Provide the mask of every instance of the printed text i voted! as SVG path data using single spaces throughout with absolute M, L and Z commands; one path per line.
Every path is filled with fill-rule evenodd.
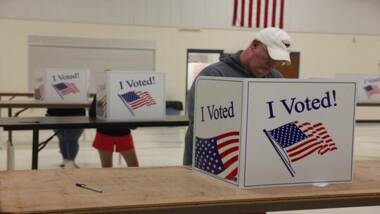
M 77 72 L 73 74 L 61 74 L 53 75 L 52 77 L 54 82 L 57 81 L 71 80 L 75 79 L 79 79 L 79 73 Z
M 145 80 L 131 80 L 119 81 L 120 87 L 120 89 L 124 89 L 125 87 L 126 86 L 130 88 L 146 86 L 150 85 L 154 85 L 155 83 L 155 78 L 156 77 L 152 76 Z
M 328 91 L 323 94 L 322 97 L 318 98 L 311 98 L 307 97 L 305 98 L 301 98 L 293 97 L 285 99 L 282 99 L 277 102 L 273 101 L 266 102 L 268 106 L 268 118 L 270 119 L 275 118 L 277 114 L 278 113 L 274 111 L 274 105 L 279 105 L 281 109 L 282 108 L 290 115 L 291 115 L 295 113 L 301 113 L 305 112 L 316 111 L 320 109 L 325 109 L 337 106 L 336 99 L 336 92 L 337 91 L 333 90 L 332 91 Z

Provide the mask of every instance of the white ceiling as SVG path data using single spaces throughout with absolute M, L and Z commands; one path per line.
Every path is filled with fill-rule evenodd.
M 138 25 L 185 28 L 196 29 L 200 28 L 227 29 L 239 30 L 240 28 L 232 27 L 233 0 L 0 0 L 0 17 L 7 18 L 88 23 L 105 24 Z M 285 29 L 292 32 L 335 33 L 360 34 L 380 34 L 380 0 L 285 0 Z M 270 6 L 274 0 L 269 0 Z

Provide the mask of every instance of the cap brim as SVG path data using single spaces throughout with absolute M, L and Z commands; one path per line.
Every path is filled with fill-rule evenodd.
M 289 51 L 276 48 L 267 47 L 268 53 L 273 60 L 284 61 L 288 63 L 286 64 L 291 64 L 290 56 Z

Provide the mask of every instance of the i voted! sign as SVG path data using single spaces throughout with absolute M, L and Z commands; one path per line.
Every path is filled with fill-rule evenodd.
M 352 82 L 336 81 L 313 81 L 269 79 L 271 80 L 207 77 L 200 77 L 196 83 L 196 92 L 194 123 L 194 141 L 193 168 L 212 176 L 244 188 L 299 184 L 349 182 L 352 180 L 352 165 L 354 134 L 355 92 L 356 83 Z

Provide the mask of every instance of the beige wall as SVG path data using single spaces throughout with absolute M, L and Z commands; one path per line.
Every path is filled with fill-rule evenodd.
M 254 36 L 254 32 L 250 31 L 212 30 L 202 30 L 198 32 L 181 32 L 175 28 L 142 27 L 136 26 L 83 24 L 52 22 L 0 19 L 0 91 L 26 91 L 28 87 L 28 35 L 53 36 L 118 39 L 155 40 L 157 45 L 156 60 L 157 71 L 166 72 L 167 94 L 167 99 L 185 100 L 186 62 L 186 48 L 210 49 L 223 49 L 227 52 L 233 52 L 246 46 Z M 291 33 L 294 43 L 293 50 L 301 52 L 300 74 L 302 78 L 311 77 L 327 77 L 332 76 L 336 73 L 369 73 L 380 72 L 380 36 L 323 34 Z

